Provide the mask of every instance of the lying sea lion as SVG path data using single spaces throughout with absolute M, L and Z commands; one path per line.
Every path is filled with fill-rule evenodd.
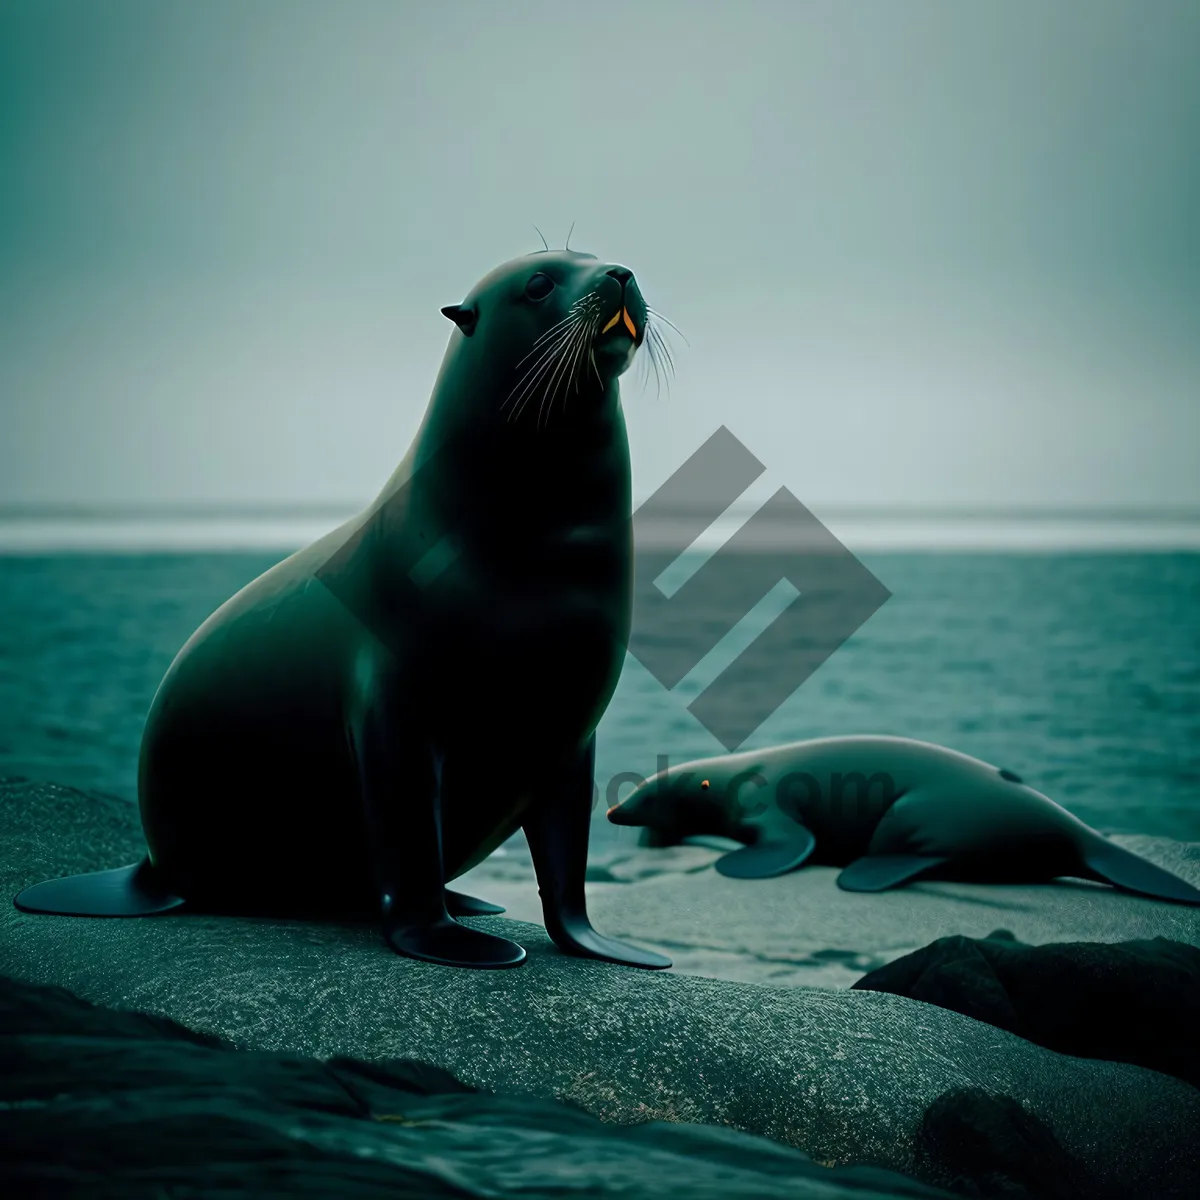
M 647 843 L 663 845 L 700 835 L 720 836 L 745 843 L 717 861 L 716 870 L 733 878 L 762 878 L 792 871 L 807 861 L 843 867 L 837 885 L 848 891 L 882 891 L 920 878 L 941 877 L 963 881 L 1022 882 L 1076 876 L 1164 900 L 1200 905 L 1200 889 L 1117 845 L 1008 771 L 942 746 L 898 737 L 861 735 L 818 739 L 685 763 L 657 774 L 607 812 L 613 824 L 645 827 Z

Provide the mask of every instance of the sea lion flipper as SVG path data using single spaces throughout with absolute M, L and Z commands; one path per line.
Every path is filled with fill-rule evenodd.
M 811 854 L 815 847 L 815 837 L 806 827 L 797 825 L 783 838 L 765 840 L 727 853 L 715 863 L 715 869 L 725 877 L 748 879 L 772 877 L 787 873 L 799 867 Z
M 836 882 L 842 890 L 858 892 L 875 892 L 887 890 L 912 881 L 948 861 L 946 857 L 907 855 L 866 855 L 849 864 L 839 875 Z
M 120 868 L 50 880 L 25 888 L 14 900 L 14 906 L 23 912 L 54 915 L 104 917 L 132 917 L 156 915 L 182 907 L 184 899 L 164 889 L 156 878 L 147 857 L 139 862 Z
M 372 878 L 376 880 L 385 941 L 400 955 L 440 965 L 479 968 L 503 968 L 521 965 L 527 954 L 513 941 L 461 925 L 449 914 L 441 851 L 441 792 L 443 761 L 403 700 L 405 690 L 396 665 L 364 661 L 359 683 L 364 697 L 351 722 L 351 736 L 372 854 Z
M 1174 874 L 1123 848 L 1098 836 L 1082 848 L 1082 857 L 1088 868 L 1103 880 L 1120 889 L 1160 899 L 1200 906 L 1200 890 Z
M 455 917 L 466 916 L 478 916 L 499 915 L 506 911 L 505 907 L 469 895 L 446 889 L 445 896 L 447 909 L 450 915 Z
M 448 917 L 440 919 L 385 923 L 385 940 L 400 955 L 439 965 L 487 969 L 515 967 L 524 962 L 527 953 L 518 944 L 507 939 L 469 928 Z
M 579 757 L 542 781 L 525 814 L 523 824 L 537 878 L 547 933 L 564 953 L 647 969 L 671 968 L 672 960 L 655 952 L 603 936 L 593 929 L 587 916 L 584 886 L 591 818 L 595 755 L 594 734 Z

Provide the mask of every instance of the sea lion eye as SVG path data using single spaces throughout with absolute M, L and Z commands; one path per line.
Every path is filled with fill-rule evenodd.
M 546 273 L 538 272 L 533 275 L 527 283 L 525 293 L 528 298 L 537 301 L 546 298 L 554 288 L 554 282 Z

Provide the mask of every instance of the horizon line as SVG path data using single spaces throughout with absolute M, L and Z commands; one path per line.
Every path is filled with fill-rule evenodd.
M 46 501 L 0 501 L 0 521 L 108 521 L 211 520 L 229 521 L 275 519 L 349 519 L 366 508 L 370 502 L 248 501 L 130 501 L 126 502 Z M 817 514 L 835 518 L 869 520 L 981 519 L 995 521 L 1100 521 L 1200 522 L 1200 505 L 1162 504 L 985 504 L 957 503 L 876 504 L 806 503 L 805 507 Z M 723 511 L 722 516 L 750 515 L 761 509 L 763 501 L 736 501 Z M 682 505 L 660 510 L 662 516 L 694 512 L 689 506 Z M 645 503 L 645 498 L 634 503 L 634 512 Z
M 1200 515 L 1172 520 L 1090 513 L 1068 519 L 1006 519 L 974 514 L 932 517 L 889 511 L 883 517 L 832 515 L 827 510 L 816 517 L 819 524 L 852 553 L 965 551 L 970 552 L 1200 552 Z M 55 517 L 43 520 L 29 514 L 17 519 L 0 519 L 0 557 L 73 553 L 97 554 L 294 552 L 321 539 L 345 523 L 347 514 L 317 516 L 292 513 L 280 517 L 214 516 L 210 513 L 183 519 L 159 512 L 133 519 Z M 803 552 L 806 537 L 787 519 L 754 519 L 753 505 L 718 516 L 691 544 L 691 550 L 709 553 L 728 543 L 739 528 L 753 530 L 753 536 L 736 547 L 739 553 Z M 694 523 L 661 512 L 635 526 L 639 551 L 671 550 L 678 555 L 681 540 L 694 531 Z M 820 536 L 810 548 L 815 552 L 829 543 Z

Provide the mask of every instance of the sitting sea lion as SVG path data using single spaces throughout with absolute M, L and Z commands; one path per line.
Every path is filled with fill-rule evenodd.
M 896 737 L 860 735 L 819 739 L 685 763 L 657 774 L 608 811 L 608 820 L 618 825 L 646 827 L 645 842 L 662 846 L 698 835 L 720 836 L 745 843 L 716 862 L 718 872 L 734 878 L 758 878 L 783 874 L 808 862 L 845 867 L 836 880 L 845 891 L 881 891 L 923 877 L 1000 882 L 1042 881 L 1066 875 L 1105 882 L 1125 890 L 1165 900 L 1200 905 L 1200 889 L 1114 844 L 1009 771 L 939 745 Z
M 650 333 L 647 308 L 631 270 L 580 252 L 548 250 L 509 261 L 485 276 L 460 304 L 441 309 L 455 325 L 425 416 L 407 455 L 376 499 L 360 515 L 269 569 L 219 608 L 180 650 L 153 699 L 140 750 L 138 793 L 148 855 L 132 867 L 36 884 L 15 898 L 24 912 L 134 917 L 180 908 L 301 916 L 363 911 L 381 915 L 385 937 L 396 952 L 435 963 L 479 967 L 517 966 L 526 956 L 517 943 L 459 924 L 451 913 L 502 911 L 445 888 L 522 827 L 529 841 L 549 934 L 568 953 L 646 968 L 669 968 L 669 958 L 600 936 L 588 922 L 584 893 L 597 724 L 612 695 L 623 664 L 632 612 L 631 462 L 617 383 Z

